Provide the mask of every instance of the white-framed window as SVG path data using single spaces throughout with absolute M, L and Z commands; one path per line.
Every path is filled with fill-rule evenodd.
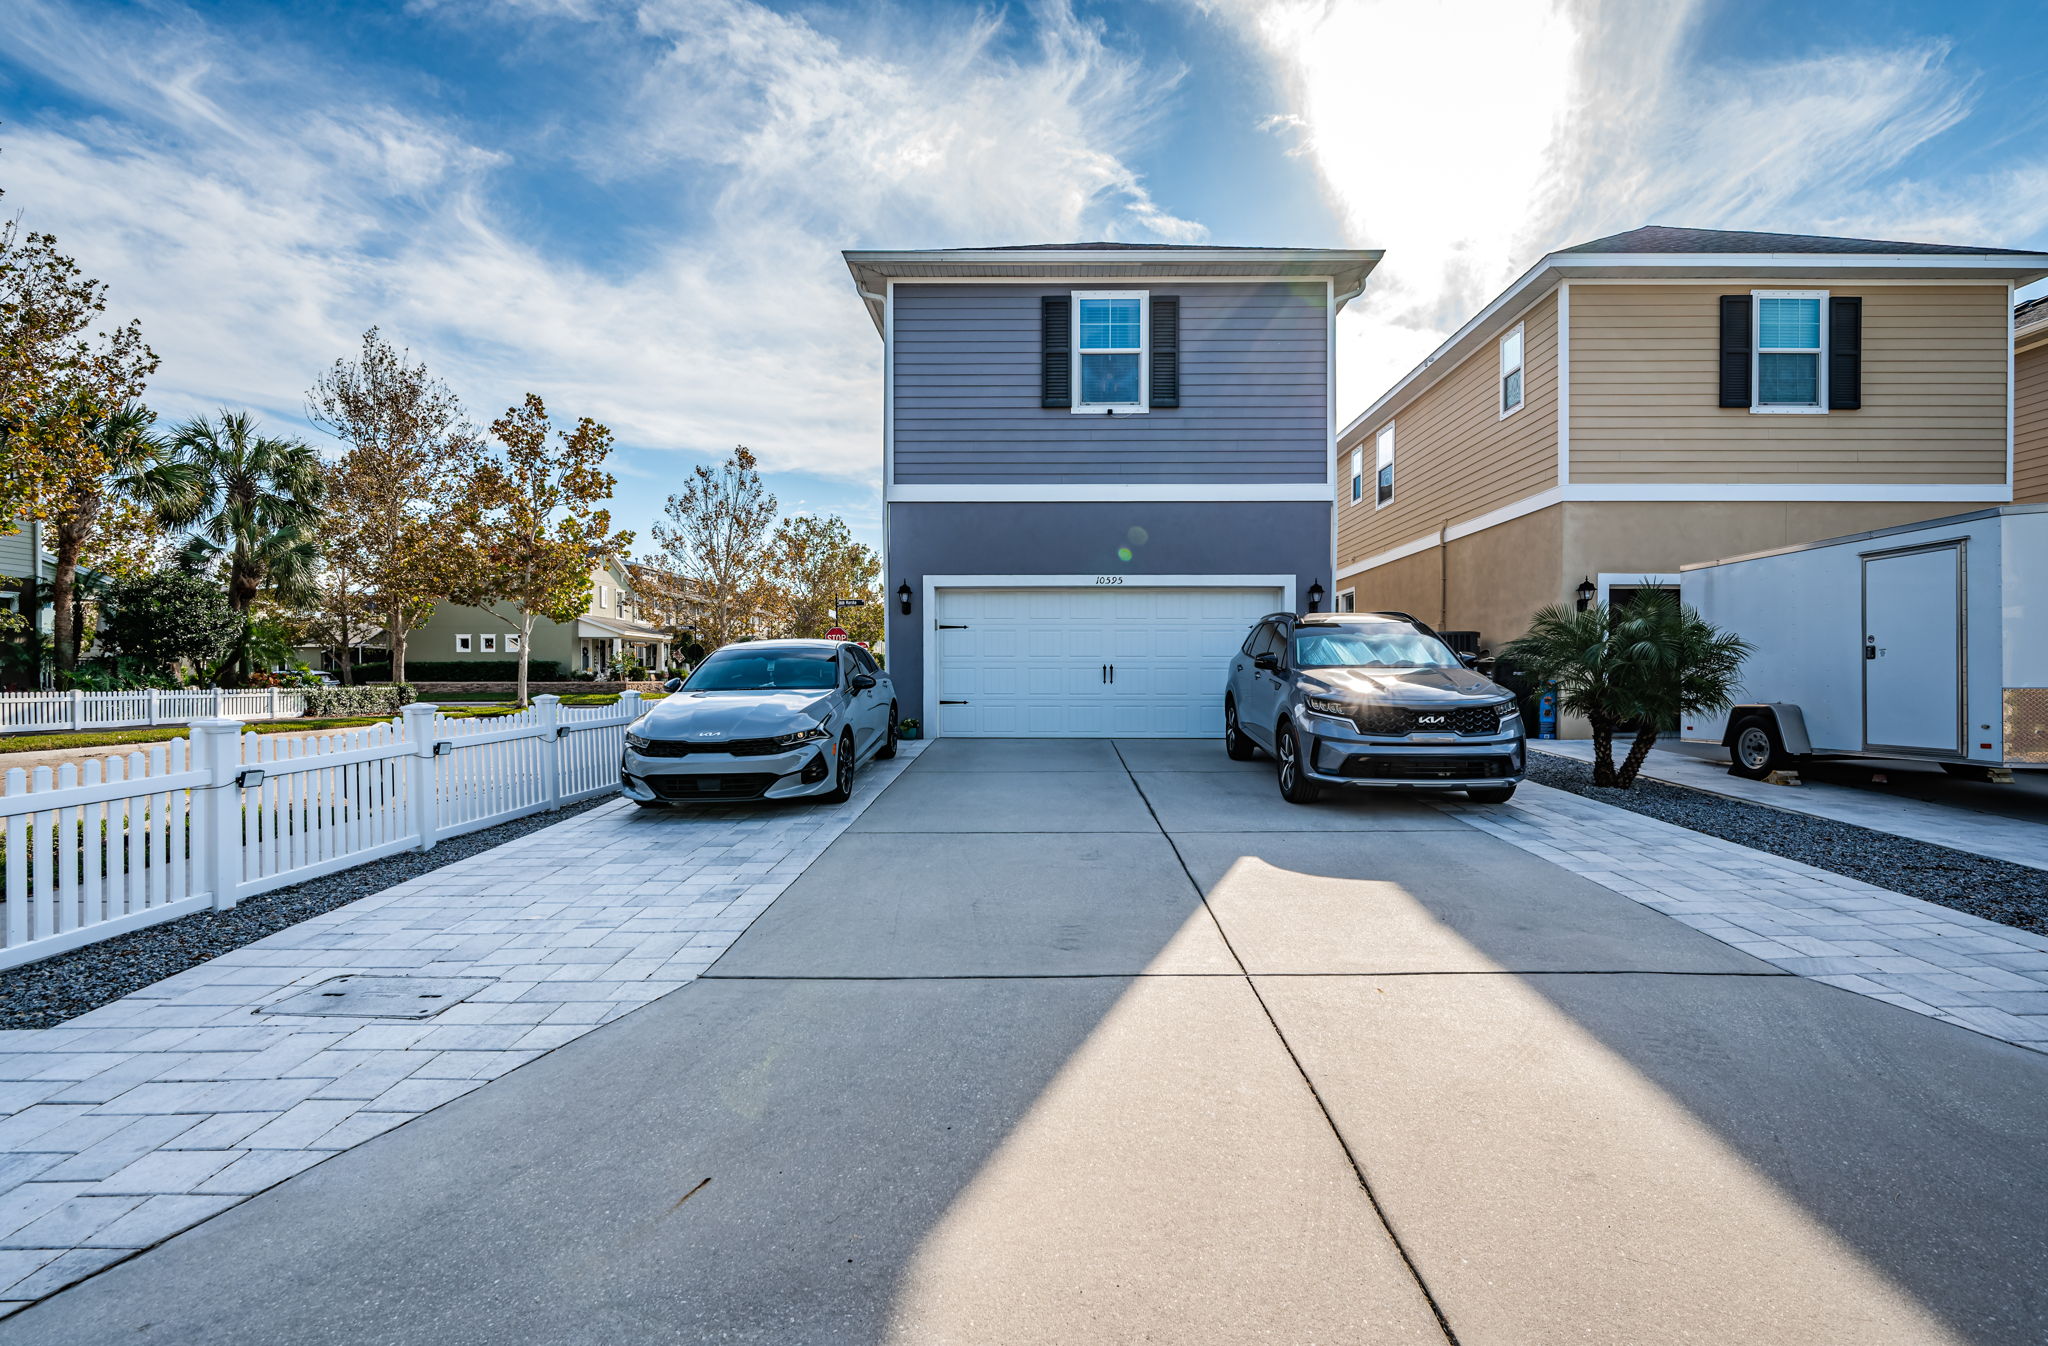
M 1774 413 L 1824 413 L 1826 409 L 1826 291 L 1787 291 L 1753 290 L 1752 412 Z
M 1354 504 L 1362 501 L 1364 493 L 1364 457 L 1362 447 L 1356 447 L 1352 450 L 1350 463 L 1351 483 L 1351 500 Z
M 456 634 L 454 638 L 456 653 L 467 653 L 472 651 L 472 636 L 468 634 Z
M 520 649 L 521 636 L 514 634 L 507 634 L 504 638 L 504 647 L 506 653 L 518 653 Z
M 481 652 L 497 652 L 497 635 L 493 633 L 485 633 L 480 636 L 480 646 Z
M 1355 590 L 1347 588 L 1339 591 L 1334 609 L 1335 612 L 1350 613 L 1356 611 L 1356 601 Z
M 1392 422 L 1378 431 L 1376 437 L 1376 469 L 1375 508 L 1381 507 L 1392 500 L 1394 491 L 1394 457 L 1395 427 Z
M 1148 294 L 1143 291 L 1078 291 L 1072 293 L 1075 397 L 1073 412 L 1095 414 L 1134 414 L 1146 411 L 1148 384 Z
M 1524 399 L 1524 328 L 1518 324 L 1499 341 L 1499 416 L 1503 418 L 1522 407 Z
M 598 610 L 603 610 L 607 607 L 609 592 L 607 586 L 601 584 L 596 587 L 596 605 Z

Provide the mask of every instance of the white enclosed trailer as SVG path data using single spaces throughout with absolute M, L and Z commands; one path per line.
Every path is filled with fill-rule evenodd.
M 1724 715 L 1688 718 L 1681 726 L 1683 739 L 1727 745 L 1738 773 L 1759 777 L 1808 757 L 1866 756 L 1930 760 L 1967 775 L 2006 769 L 2048 769 L 2048 505 L 2000 507 L 1680 568 L 1682 597 L 1709 621 L 1750 641 L 1756 651 L 1744 665 L 1738 703 Z

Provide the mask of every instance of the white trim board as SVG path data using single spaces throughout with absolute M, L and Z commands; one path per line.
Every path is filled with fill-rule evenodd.
M 887 503 L 947 502 L 954 503 L 1105 502 L 1168 501 L 1197 502 L 1309 502 L 1330 505 L 1334 488 L 1329 482 L 1224 484 L 1212 483 L 989 484 L 895 485 L 886 490 Z
M 1298 611 L 1297 581 L 1294 574 L 1183 575 L 1118 575 L 1114 585 L 1100 584 L 1103 575 L 927 575 L 922 578 L 921 605 L 914 619 L 923 622 L 921 640 L 923 691 L 921 702 L 921 724 L 933 738 L 937 735 L 937 682 L 936 595 L 940 589 L 1095 588 L 1270 588 L 1279 591 L 1282 606 L 1274 610 Z

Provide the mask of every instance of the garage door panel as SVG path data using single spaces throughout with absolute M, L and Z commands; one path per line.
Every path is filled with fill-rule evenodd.
M 935 596 L 936 653 L 937 733 L 956 736 L 1109 737 L 1190 737 L 1216 733 L 1227 662 L 1254 621 L 1282 604 L 1277 589 L 1126 586 L 1094 588 L 942 589 Z M 1114 665 L 1114 680 L 1105 676 L 1105 665 Z

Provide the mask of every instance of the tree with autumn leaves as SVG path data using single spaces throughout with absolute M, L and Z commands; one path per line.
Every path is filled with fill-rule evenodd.
M 539 620 L 573 623 L 589 608 L 592 570 L 605 559 L 626 556 L 634 538 L 632 532 L 611 532 L 609 511 L 601 506 L 615 486 L 615 477 L 602 469 L 613 443 L 609 429 L 585 416 L 567 430 L 554 425 L 540 396 L 530 393 L 490 426 L 495 445 L 479 463 L 454 520 L 470 565 L 449 589 L 450 600 L 482 608 L 503 602 L 512 608 L 520 625 L 517 696 L 520 705 L 526 705 L 533 629 Z

